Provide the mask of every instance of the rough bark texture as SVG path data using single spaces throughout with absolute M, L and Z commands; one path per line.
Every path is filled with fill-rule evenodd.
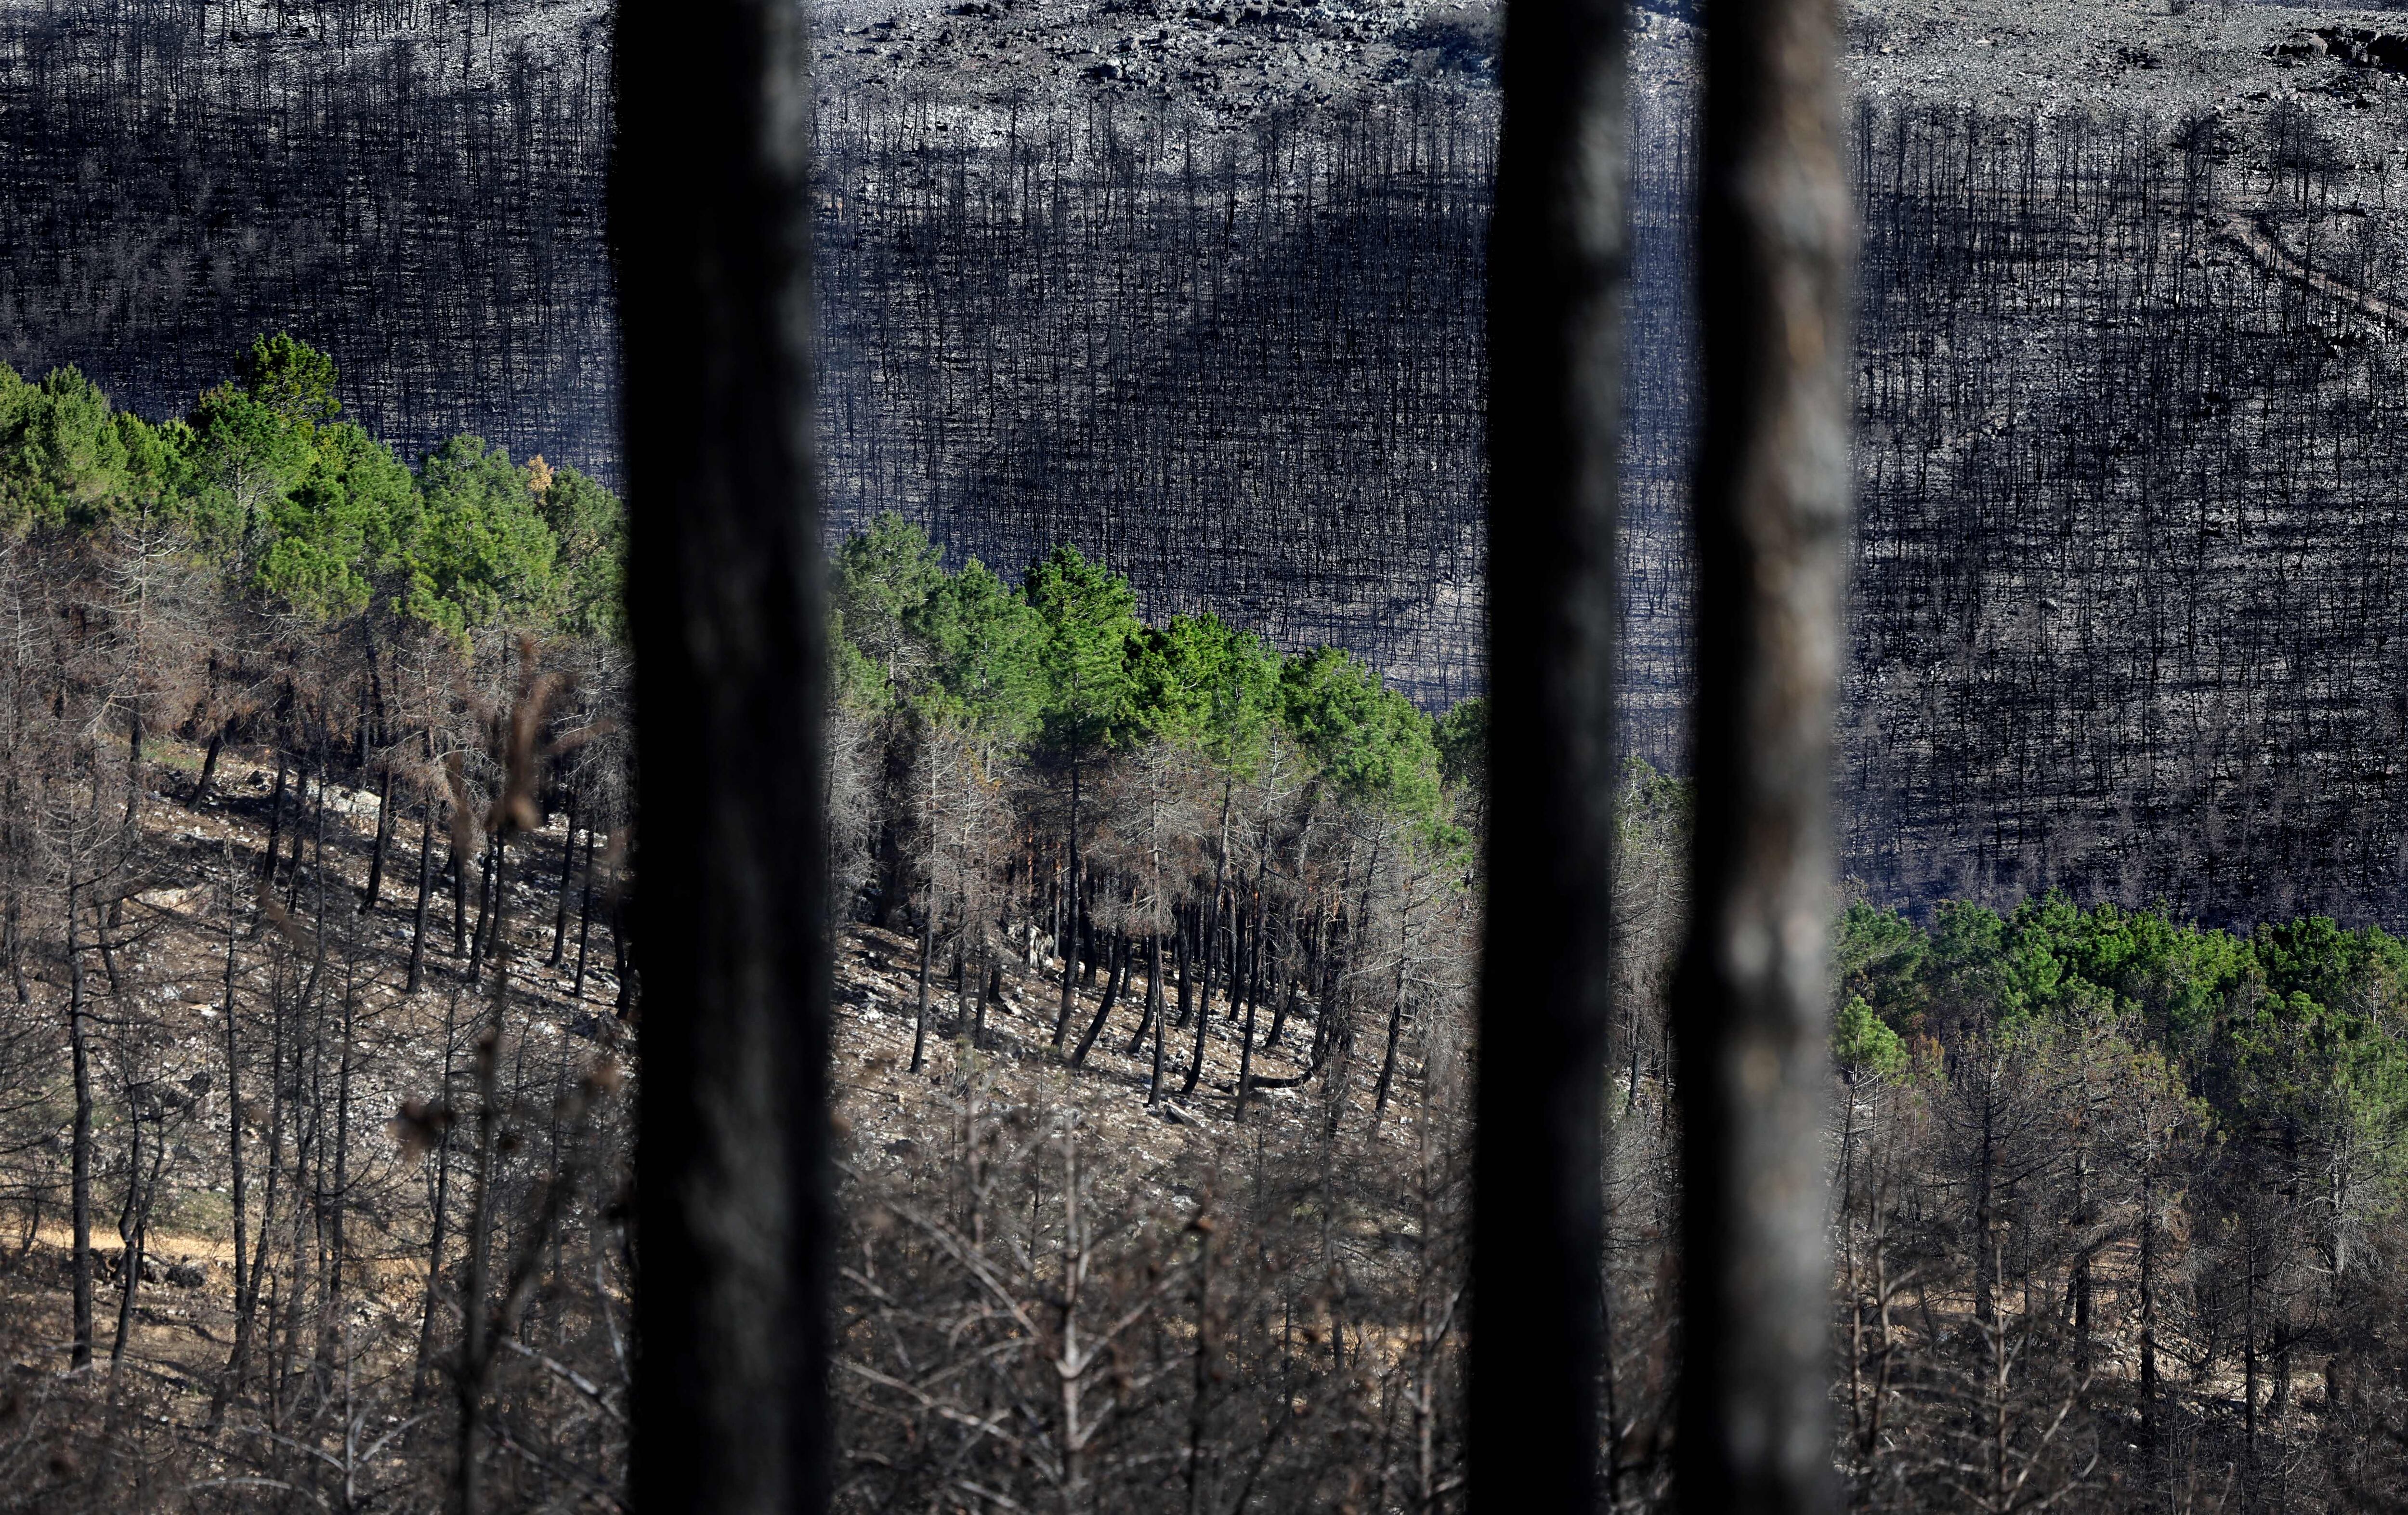
M 619 124 L 610 215 L 624 316 L 631 612 L 638 663 L 643 1089 L 638 1174 L 641 1286 L 633 1490 L 636 1508 L 767 1512 L 817 1508 L 825 1499 L 824 1315 L 829 1212 L 824 1072 L 827 968 L 820 827 L 822 561 L 809 481 L 806 377 L 808 224 L 800 10 L 762 0 L 690 5 L 632 0 L 618 12 Z
M 1611 887 L 1614 467 L 1622 354 L 1619 297 L 1627 268 L 1621 7 L 1589 0 L 1550 7 L 1519 0 L 1509 9 L 1503 71 L 1507 105 L 1489 267 L 1491 644 L 1493 704 L 1488 943 L 1483 972 L 1474 1236 L 1470 1452 L 1473 1508 L 1584 1512 L 1593 1507 L 1600 1308 L 1599 1101 L 1610 995 L 1606 954 Z
M 1833 1492 L 1826 1421 L 1829 1270 L 1822 1118 L 1828 1067 L 1831 734 L 1849 506 L 1848 289 L 1854 241 L 1840 127 L 1835 11 L 1828 0 L 1744 0 L 1717 13 L 1708 46 L 1708 100 L 1699 208 L 1707 402 L 1696 494 L 1698 577 L 1697 785 L 1692 926 L 1676 998 L 1684 1129 L 1685 1336 L 1677 1474 L 1686 1509 L 1799 1512 L 1831 1508 Z

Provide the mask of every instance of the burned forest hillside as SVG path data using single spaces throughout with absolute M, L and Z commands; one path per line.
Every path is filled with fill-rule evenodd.
M 582 476 L 455 438 L 408 468 L 334 413 L 333 368 L 298 342 L 267 338 L 181 422 L 115 411 L 76 374 L 0 382 L 0 1510 L 622 1509 L 638 1279 L 627 1206 L 646 956 L 641 805 L 629 773 L 625 663 L 609 595 L 616 503 Z M 838 1509 L 966 1500 L 1084 1508 L 1459 1508 L 1463 1485 L 1471 969 L 1485 791 L 1485 714 L 1469 700 L 1435 720 L 1343 651 L 1291 653 L 1210 612 L 1146 621 L 1130 581 L 1064 544 L 1002 576 L 886 513 L 836 553 L 829 756 L 841 1266 L 834 1296 Z M 2241 933 L 2052 896 L 1939 909 L 1929 928 L 1863 900 L 1840 912 L 1832 995 L 1835 1397 L 1848 1411 L 1831 1454 L 1866 1509 L 1953 1510 L 2009 1488 L 2086 1510 L 2222 1471 L 2231 1508 L 2360 1508 L 2400 1483 L 2408 1404 L 2401 1216 L 2408 1196 L 2408 945 L 2311 916 Z M 1681 1331 L 1670 980 L 1687 895 L 1689 786 L 1633 763 L 1617 791 L 1601 1479 L 1627 1508 L 1667 1508 Z M 523 554 L 499 582 L 462 570 L 500 544 Z
M 2243 7 L 2171 17 L 2107 7 L 2079 27 L 1868 6 L 1856 12 L 1854 153 L 1861 226 L 1857 541 L 1842 782 L 1845 869 L 1887 898 L 2012 898 L 2048 886 L 2136 904 L 2162 898 L 2234 921 L 2309 908 L 2374 919 L 2399 900 L 2404 832 L 2390 773 L 2402 709 L 2386 662 L 2404 592 L 2390 566 L 2403 426 L 2397 356 L 2407 187 L 2386 145 L 2408 103 L 2381 23 Z M 1495 116 L 1480 73 L 1436 66 L 1397 72 L 1383 93 L 1203 102 L 1170 72 L 1096 76 L 1086 99 L 1044 110 L 922 69 L 822 94 L 824 425 L 831 510 L 846 524 L 895 508 L 960 549 L 1010 562 L 1071 539 L 1126 569 L 1150 612 L 1237 605 L 1286 646 L 1340 641 L 1437 709 L 1481 686 L 1484 570 L 1481 266 Z M 1634 271 L 1625 535 L 1624 746 L 1666 768 L 1685 764 L 1692 328 L 1686 267 L 1694 27 L 1680 15 L 1644 12 L 1635 46 Z M 1202 29 L 1313 47 L 1312 16 L 1197 14 L 1132 26 L 1133 57 Z M 880 57 L 910 60 L 910 31 L 870 28 Z
M 1468 1073 L 1482 1056 L 1469 1016 L 1487 812 L 1485 711 L 1469 700 L 1434 723 L 1345 654 L 1288 655 L 1209 612 L 1144 625 L 1127 580 L 1059 546 L 1008 580 L 885 514 L 838 549 L 830 810 L 838 886 L 855 916 L 839 946 L 837 1081 L 848 1123 L 838 1353 L 840 1508 L 867 1510 L 956 1497 L 1076 1508 L 1458 1508 L 1465 1425 Z M 1828 1024 L 1833 1113 L 1819 1133 L 1833 1189 L 1833 1459 L 1861 1510 L 2124 1509 L 2220 1476 L 2214 1509 L 2371 1508 L 2403 1477 L 2402 1199 L 2408 1197 L 2408 944 L 2313 916 L 2233 933 L 2166 911 L 2080 906 L 2056 892 L 1995 908 L 1951 901 L 1924 924 L 1864 898 L 1837 902 Z M 1693 787 L 1634 760 L 1615 791 L 1598 1479 L 1616 1508 L 1668 1509 L 1682 1359 L 1674 961 L 1688 906 Z M 1534 950 L 1508 922 L 1488 950 Z M 1479 1036 L 1523 1032 L 1514 1004 Z
M 2053 885 L 2137 904 L 2161 896 L 2232 919 L 2311 908 L 2371 918 L 2398 900 L 2404 843 L 2387 760 L 2403 716 L 2386 668 L 2401 591 L 2392 568 L 2403 189 L 2390 144 L 2408 108 L 2408 22 L 2287 7 L 2103 6 L 2047 25 L 2014 7 L 1898 3 L 1850 12 L 1862 261 L 1855 652 L 1844 709 L 1847 869 L 1896 899 L 1999 898 Z M 1483 687 L 1484 244 L 1496 128 L 1496 13 L 1482 7 L 996 5 L 916 12 L 839 4 L 815 13 L 823 481 L 839 531 L 897 510 L 957 552 L 1017 563 L 1067 541 L 1126 571 L 1150 616 L 1218 607 L 1293 650 L 1346 645 L 1435 711 Z M 617 478 L 616 361 L 600 211 L 609 122 L 602 13 L 587 5 L 195 7 L 7 7 L 0 87 L 17 152 L 0 208 L 22 255 L 0 270 L 0 355 L 29 374 L 74 361 L 135 409 L 164 413 L 254 331 L 291 328 L 342 362 L 355 415 L 413 448 L 463 430 Z M 1669 5 L 1634 11 L 1634 284 L 1626 501 L 1625 747 L 1665 769 L 1685 765 L 1691 316 L 1686 253 L 1696 18 Z
M 514 0 L 469 5 L 370 0 L 315 5 L 136 0 L 131 4 L 0 4 L 0 123 L 9 144 L 0 195 L 0 361 L 31 374 L 75 364 L 140 412 L 166 414 L 215 379 L 218 365 L 261 331 L 290 330 L 336 356 L 354 413 L 413 450 L 462 431 L 577 464 L 609 481 L 618 474 L 615 310 L 601 230 L 609 129 L 607 15 L 583 0 Z

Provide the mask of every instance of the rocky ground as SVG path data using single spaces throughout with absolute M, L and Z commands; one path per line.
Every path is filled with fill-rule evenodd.
M 1183 103 L 1241 118 L 1291 105 L 1326 104 L 1383 88 L 1437 82 L 1474 92 L 1486 89 L 1494 75 L 1497 11 L 1474 3 L 1275 4 L 1258 0 L 977 0 L 950 7 L 896 10 L 869 0 L 832 0 L 815 10 L 815 73 L 823 94 L 855 88 L 899 90 L 987 127 L 996 112 L 1101 94 Z
M 824 93 L 858 87 L 901 91 L 939 113 L 976 117 L 1106 94 L 1182 101 L 1237 115 L 1414 86 L 1492 91 L 1504 7 L 1491 0 L 979 0 L 913 5 L 886 0 L 817 0 L 810 6 L 814 75 Z M 2339 119 L 2391 127 L 2408 98 L 2408 13 L 2215 0 L 2092 0 L 2035 6 L 2019 0 L 1856 0 L 1847 7 L 1848 70 L 1870 96 L 2006 107 L 2144 110 L 2171 116 L 2204 104 L 2242 114 L 2288 94 Z M 551 65 L 607 50 L 609 7 L 601 0 L 480 0 L 477 4 L 297 6 L 287 0 L 226 0 L 201 12 L 215 52 L 228 67 L 304 69 L 371 55 L 395 41 L 445 60 L 464 84 L 496 81 L 514 55 Z M 1690 0 L 1641 0 L 1632 7 L 1634 72 L 1642 82 L 1685 77 L 1705 7 Z M 40 0 L 0 3 L 0 33 L 61 9 Z M 24 61 L 0 56 L 0 72 Z
M 1955 104 L 1994 110 L 2148 114 L 2171 123 L 2196 110 L 2214 111 L 2247 137 L 2279 101 L 2294 100 L 2365 169 L 2379 170 L 2399 152 L 2403 121 L 2408 121 L 2408 14 L 2234 3 L 2223 0 L 2124 0 L 2039 7 L 2004 0 L 1861 0 L 1850 7 L 1848 66 L 1861 92 L 1874 101 Z
M 894 92 L 973 132 L 1008 125 L 1011 113 L 1108 97 L 1188 106 L 1240 119 L 1271 110 L 1419 87 L 1482 95 L 1494 92 L 1503 7 L 1474 0 L 1281 4 L 1267 0 L 984 0 L 948 6 L 896 7 L 888 0 L 826 0 L 813 7 L 815 79 L 824 96 L 859 88 Z M 1947 103 L 2000 110 L 2145 112 L 2172 120 L 2202 107 L 2249 123 L 2281 99 L 2296 99 L 2367 157 L 2380 159 L 2408 113 L 2408 14 L 2202 0 L 2098 0 L 2038 7 L 2016 0 L 1858 0 L 1847 8 L 1846 68 L 1870 101 Z M 1682 87 L 1693 81 L 1700 7 L 1679 0 L 1633 7 L 1632 68 L 1641 92 Z

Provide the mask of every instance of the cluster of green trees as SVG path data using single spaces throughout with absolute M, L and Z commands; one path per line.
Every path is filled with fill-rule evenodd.
M 594 479 L 535 456 L 523 465 L 476 437 L 453 437 L 410 467 L 358 424 L 341 419 L 332 359 L 284 333 L 254 339 L 238 377 L 203 393 L 186 416 L 157 423 L 112 408 L 108 397 L 70 366 L 32 383 L 0 365 L 0 537 L 93 538 L 132 529 L 155 542 L 164 533 L 222 577 L 224 590 L 268 612 L 324 622 L 375 611 L 453 634 L 502 624 L 588 636 L 619 635 L 624 519 L 620 501 Z
M 2408 1174 L 2408 943 L 2373 925 L 2351 931 L 2322 916 L 2260 925 L 2245 935 L 2103 902 L 2086 910 L 2056 891 L 2001 914 L 1979 905 L 1950 902 L 1938 906 L 1927 930 L 1896 911 L 1852 903 L 1837 938 L 1842 1003 L 1835 1051 L 1842 1064 L 1892 1073 L 1906 1064 L 1914 1039 L 1947 1045 L 1977 1032 L 2008 1034 L 2086 1021 L 2110 1021 L 2187 1074 L 2190 1089 L 2243 1125 L 2258 1121 L 2340 1122 L 2363 1135 L 2395 1178 Z
M 1150 741 L 1171 743 L 1226 768 L 1250 769 L 1276 737 L 1293 744 L 1344 793 L 1440 824 L 1451 814 L 1447 790 L 1474 776 L 1485 708 L 1475 700 L 1433 721 L 1355 655 L 1331 646 L 1284 656 L 1255 633 L 1232 627 L 1208 612 L 1145 626 L 1126 578 L 1063 543 L 1029 567 L 1016 589 L 974 557 L 954 572 L 924 530 L 889 512 L 843 542 L 837 555 L 835 652 L 839 700 L 866 714 L 901 714 L 1078 766 Z

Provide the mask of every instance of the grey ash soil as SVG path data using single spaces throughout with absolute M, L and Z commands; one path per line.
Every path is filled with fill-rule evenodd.
M 2172 114 L 2200 102 L 2231 101 L 2236 108 L 2258 91 L 2314 90 L 2346 103 L 2367 89 L 2381 90 L 2384 74 L 2318 51 L 2314 67 L 2300 67 L 2306 54 L 2277 56 L 2276 50 L 2323 29 L 2341 27 L 2408 33 L 2408 15 L 2377 11 L 2207 3 L 2172 9 L 2160 0 L 2109 0 L 2040 7 L 2005 0 L 1886 0 L 1849 7 L 1849 67 L 1859 85 L 1878 97 L 1955 101 L 1992 108 L 2113 108 Z
M 1170 1131 L 1231 1133 L 1242 1021 L 1229 1018 L 1226 1000 L 1216 996 L 1205 1039 L 1205 1070 L 1193 1095 L 1180 1096 L 1195 1029 L 1172 1030 L 1166 1043 L 1166 1096 L 1160 1106 L 1149 1107 L 1150 1046 L 1133 1057 L 1125 1049 L 1143 1013 L 1145 990 L 1141 969 L 1132 971 L 1129 983 L 1082 1069 L 1071 1070 L 1050 1045 L 1059 991 L 1059 960 L 1049 960 L 1039 972 L 1007 967 L 1000 1003 L 991 1003 L 976 1044 L 940 959 L 932 974 L 924 1069 L 915 1075 L 910 1066 L 917 1003 L 917 943 L 893 931 L 848 923 L 836 943 L 834 1066 L 838 1105 L 853 1123 L 855 1150 L 866 1157 L 895 1113 L 912 1112 L 896 1130 L 924 1129 L 918 1107 L 954 1099 L 974 1083 L 1025 1106 L 1061 1101 L 1112 1113 L 1113 1119 Z M 1253 1090 L 1246 1121 L 1299 1141 L 1323 1098 L 1318 1085 Z M 1309 1005 L 1291 1017 L 1279 1049 L 1256 1051 L 1251 1074 L 1256 1079 L 1292 1078 L 1302 1072 L 1313 1032 Z M 1384 1121 L 1390 1138 L 1408 1142 L 1419 1107 L 1417 1070 L 1407 1066 L 1402 1096 Z M 1077 992 L 1068 1038 L 1072 1046 L 1101 1002 L 1099 985 Z M 1176 1014 L 1176 978 L 1166 973 L 1165 999 Z M 1257 1029 L 1258 1039 L 1268 1030 L 1270 1007 L 1265 1006 Z
M 28 38 L 45 28 L 64 28 L 69 55 L 123 50 L 120 38 L 131 33 L 160 71 L 155 87 L 182 88 L 187 68 L 212 76 L 226 94 L 248 90 L 263 78 L 296 88 L 352 70 L 384 67 L 398 44 L 433 84 L 494 89 L 521 59 L 545 69 L 608 55 L 610 7 L 607 0 L 350 0 L 304 5 L 289 0 L 214 0 L 189 8 L 148 4 L 53 3 L 50 0 L 0 0 L 0 81 L 31 61 Z M 54 52 L 46 64 L 54 70 L 62 59 Z
M 1166 1043 L 1166 1099 L 1149 1105 L 1150 1056 L 1124 1051 L 1142 1012 L 1143 984 L 1137 973 L 1084 1066 L 1073 1071 L 1050 1045 L 1058 1002 L 1058 960 L 1035 973 L 1007 966 L 1002 1003 L 990 1005 L 985 1031 L 974 1047 L 940 960 L 935 965 L 924 1069 L 910 1069 L 916 1005 L 916 942 L 877 928 L 847 924 L 837 937 L 830 1075 L 847 1213 L 859 1216 L 900 1192 L 944 1191 L 969 1120 L 1045 1124 L 1067 1114 L 1107 1152 L 1123 1204 L 1133 1212 L 1189 1212 L 1209 1174 L 1273 1153 L 1283 1167 L 1295 1161 L 1340 1162 L 1354 1178 L 1323 1194 L 1335 1207 L 1332 1243 L 1370 1277 L 1380 1274 L 1397 1245 L 1417 1246 L 1422 1216 L 1407 1189 L 1362 1179 L 1367 1175 L 1395 1176 L 1458 1134 L 1458 1098 L 1419 1049 L 1400 1061 L 1396 1097 L 1379 1122 L 1370 1120 L 1370 1083 L 1378 1063 L 1355 1069 L 1341 1135 L 1324 1130 L 1328 1105 L 1325 1084 L 1254 1089 L 1241 1125 L 1232 1118 L 1242 1020 L 1228 1017 L 1226 1001 L 1216 997 L 1205 1044 L 1205 1071 L 1193 1096 L 1179 1097 L 1194 1031 L 1174 1032 Z M 1314 1035 L 1308 1005 L 1290 1017 L 1281 1048 L 1255 1053 L 1254 1078 L 1296 1078 Z M 1098 1003 L 1100 988 L 1078 993 L 1070 1033 L 1073 1043 Z M 1165 985 L 1166 1003 L 1176 1007 L 1175 976 Z

